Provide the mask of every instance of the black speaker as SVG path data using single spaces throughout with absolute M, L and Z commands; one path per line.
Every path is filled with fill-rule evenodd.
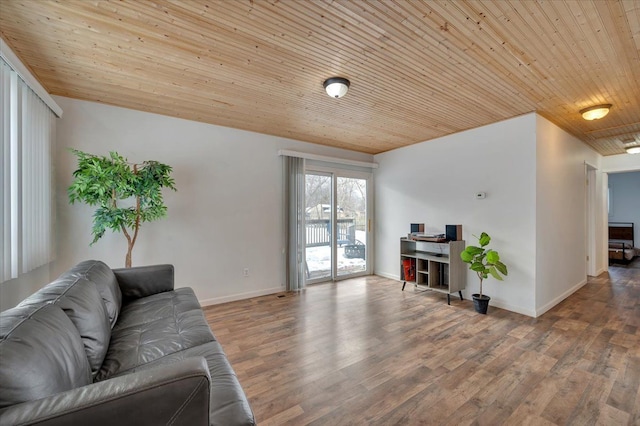
M 445 235 L 447 240 L 451 241 L 455 241 L 462 240 L 462 225 L 446 225 L 446 230 Z

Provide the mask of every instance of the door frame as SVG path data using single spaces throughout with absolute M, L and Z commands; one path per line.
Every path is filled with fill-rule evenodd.
M 589 276 L 596 276 L 596 262 L 597 258 L 596 251 L 596 207 L 597 203 L 596 190 L 596 184 L 597 178 L 596 176 L 597 168 L 585 161 L 585 177 L 586 183 L 585 188 L 585 214 L 586 236 L 585 240 L 586 264 L 586 274 Z

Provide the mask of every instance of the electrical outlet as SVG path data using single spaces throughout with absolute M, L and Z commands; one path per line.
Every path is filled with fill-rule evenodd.
M 246 277 L 250 276 L 249 275 L 249 268 L 244 268 L 243 272 L 243 276 Z

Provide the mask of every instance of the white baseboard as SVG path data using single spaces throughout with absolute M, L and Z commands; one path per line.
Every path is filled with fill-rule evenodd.
M 523 315 L 535 318 L 536 316 L 535 311 L 506 303 L 500 301 L 496 301 L 493 297 L 489 304 L 490 307 L 494 307 L 506 310 Z M 473 300 L 470 296 L 468 300 Z
M 285 287 L 276 287 L 272 288 L 237 294 L 233 295 L 214 298 L 199 300 L 200 306 L 208 306 L 220 304 L 234 301 L 247 299 L 281 292 L 285 291 Z
M 374 272 L 374 275 L 380 276 L 385 278 L 392 279 L 397 281 L 401 281 L 399 275 L 390 274 L 382 272 Z
M 597 271 L 596 270 L 596 275 L 595 275 L 596 277 L 605 272 L 608 272 L 608 268 L 606 267 L 604 267 L 602 268 Z
M 542 315 L 564 300 L 572 294 L 574 293 L 586 284 L 587 280 L 585 279 L 568 290 L 548 303 L 541 307 L 542 308 L 537 309 L 534 316 L 538 317 Z

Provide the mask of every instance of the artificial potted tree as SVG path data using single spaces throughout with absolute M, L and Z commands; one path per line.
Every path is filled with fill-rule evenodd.
M 94 238 L 91 245 L 97 242 L 104 234 L 107 229 L 123 233 L 127 240 L 128 246 L 124 267 L 131 267 L 132 250 L 137 240 L 141 224 L 159 219 L 165 216 L 167 211 L 161 191 L 165 187 L 176 191 L 174 179 L 170 176 L 172 167 L 155 161 L 147 161 L 137 164 L 132 164 L 116 152 L 110 152 L 108 156 L 99 156 L 72 149 L 72 153 L 78 157 L 78 169 L 73 173 L 74 179 L 68 190 L 70 204 L 80 201 L 92 206 L 97 205 L 98 207 L 93 216 L 92 234 Z
M 482 289 L 483 280 L 491 276 L 498 280 L 503 281 L 502 275 L 508 276 L 507 266 L 501 261 L 498 252 L 487 247 L 491 240 L 490 236 L 486 233 L 482 232 L 480 237 L 475 236 L 478 240 L 479 246 L 468 245 L 460 255 L 461 259 L 466 263 L 470 264 L 470 269 L 477 273 L 480 282 L 479 293 L 473 294 L 472 295 L 476 312 L 483 314 L 487 313 L 490 297 L 483 294 Z

